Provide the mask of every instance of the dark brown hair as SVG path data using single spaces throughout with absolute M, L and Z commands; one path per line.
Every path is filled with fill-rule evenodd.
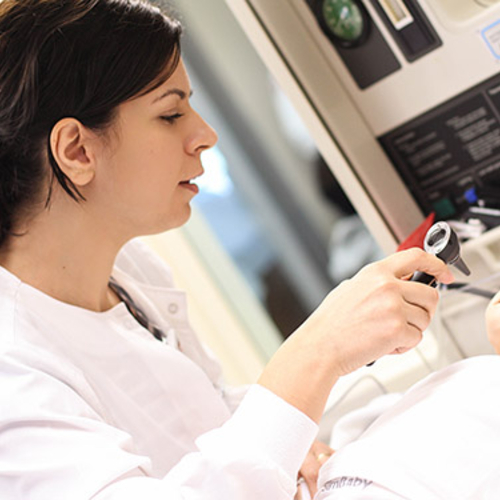
M 103 130 L 112 123 L 118 105 L 133 97 L 154 89 L 166 80 L 176 68 L 180 57 L 181 25 L 147 2 L 138 0 L 2 0 L 0 4 L 0 246 L 12 233 L 17 216 L 39 198 L 47 181 L 46 161 L 50 164 L 52 176 L 49 186 L 56 179 L 66 192 L 77 201 L 83 198 L 76 188 L 60 169 L 50 150 L 49 139 L 52 128 L 61 118 L 74 117 L 84 125 L 95 130 Z M 50 188 L 46 202 L 50 201 Z

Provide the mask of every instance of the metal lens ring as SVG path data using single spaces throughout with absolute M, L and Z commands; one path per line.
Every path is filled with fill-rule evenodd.
M 424 246 L 425 251 L 431 254 L 436 255 L 440 254 L 444 250 L 448 244 L 450 240 L 451 236 L 451 229 L 449 225 L 445 222 L 438 222 L 431 227 L 426 236 Z

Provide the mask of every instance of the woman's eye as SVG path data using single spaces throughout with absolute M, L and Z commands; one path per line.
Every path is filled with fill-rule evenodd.
M 161 119 L 171 124 L 175 123 L 175 121 L 183 116 L 183 114 L 177 113 L 176 114 L 165 116 L 161 116 Z

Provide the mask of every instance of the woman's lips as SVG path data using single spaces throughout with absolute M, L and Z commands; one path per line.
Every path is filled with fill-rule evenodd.
M 195 194 L 196 194 L 199 192 L 199 188 L 196 184 L 191 181 L 184 181 L 180 183 L 180 186 L 185 188 L 188 189 Z

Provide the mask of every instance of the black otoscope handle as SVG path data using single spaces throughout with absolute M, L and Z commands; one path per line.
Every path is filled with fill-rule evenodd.
M 433 276 L 421 271 L 416 271 L 411 278 L 410 281 L 415 281 L 428 285 L 432 287 L 436 287 L 437 285 L 436 278 Z

